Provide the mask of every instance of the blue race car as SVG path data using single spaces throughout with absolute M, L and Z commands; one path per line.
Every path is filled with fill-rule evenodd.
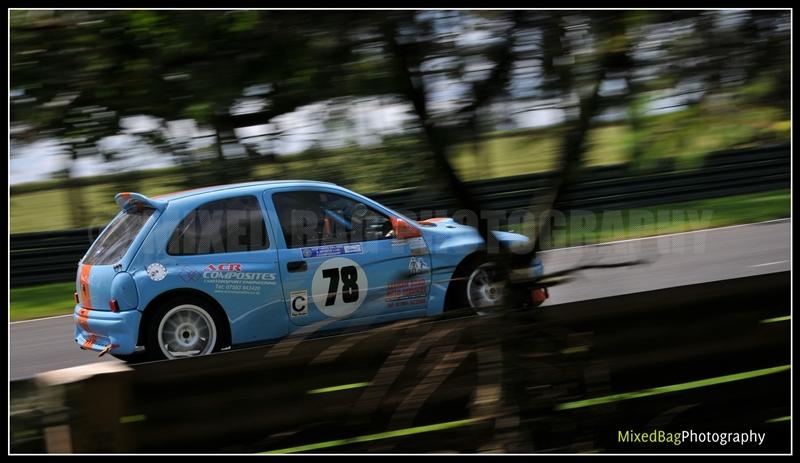
M 468 306 L 479 312 L 502 302 L 504 285 L 494 278 L 483 240 L 476 230 L 446 218 L 416 222 L 353 191 L 329 183 L 306 181 L 266 181 L 198 189 L 151 198 L 135 193 L 120 193 L 114 198 L 122 210 L 98 237 L 80 263 L 76 280 L 75 341 L 83 348 L 124 358 L 143 346 L 148 358 L 157 359 L 203 355 L 228 347 L 280 339 L 304 327 L 303 332 L 329 330 L 439 314 L 448 309 Z M 501 246 L 530 245 L 526 236 L 504 232 L 493 232 Z M 534 306 L 546 299 L 545 289 L 533 289 L 529 301 Z M 527 265 L 531 278 L 543 274 L 538 258 Z

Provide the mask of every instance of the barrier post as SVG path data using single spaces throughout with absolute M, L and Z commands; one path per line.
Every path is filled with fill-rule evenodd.
M 39 395 L 45 415 L 42 421 L 47 449 L 48 453 L 101 453 L 130 452 L 135 448 L 135 439 L 132 433 L 124 432 L 122 417 L 128 415 L 131 392 L 130 382 L 132 369 L 122 362 L 111 361 L 89 364 L 77 367 L 45 372 L 36 376 L 35 381 L 39 389 Z

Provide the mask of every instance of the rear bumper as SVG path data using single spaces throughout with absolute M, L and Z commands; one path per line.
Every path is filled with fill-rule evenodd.
M 135 351 L 138 335 L 139 325 L 141 318 L 141 313 L 137 310 L 129 310 L 116 313 L 108 311 L 88 310 L 76 305 L 74 309 L 73 318 L 75 325 L 74 340 L 83 349 L 98 351 L 103 351 L 111 345 L 109 352 L 120 354 L 129 354 Z

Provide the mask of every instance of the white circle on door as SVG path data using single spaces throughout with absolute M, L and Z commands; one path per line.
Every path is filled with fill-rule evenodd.
M 365 300 L 368 290 L 368 280 L 366 274 L 360 265 L 348 258 L 338 257 L 326 260 L 316 269 L 312 283 L 312 299 L 317 308 L 324 314 L 330 317 L 337 318 L 347 317 L 357 310 Z

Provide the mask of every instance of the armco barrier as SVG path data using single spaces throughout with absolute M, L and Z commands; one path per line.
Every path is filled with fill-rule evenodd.
M 66 230 L 48 232 L 15 234 L 10 237 L 10 245 L 11 285 L 15 286 L 28 284 L 67 281 L 74 279 L 76 274 L 78 261 L 82 258 L 95 238 L 100 234 L 101 228 Z
M 557 208 L 563 210 L 600 210 L 643 207 L 661 204 L 788 188 L 790 184 L 790 145 L 759 149 L 718 153 L 707 156 L 702 167 L 690 170 L 629 175 L 624 166 L 598 167 L 587 170 L 580 181 L 569 190 Z M 11 285 L 16 286 L 29 284 L 69 280 L 75 277 L 76 265 L 98 233 L 100 229 L 84 229 L 36 233 L 15 234 L 11 236 Z M 528 207 L 532 199 L 545 192 L 553 173 L 545 173 L 471 182 L 469 186 L 485 209 L 512 211 Z M 412 211 L 421 218 L 454 212 L 453 199 L 431 189 L 412 188 L 399 191 L 386 192 L 369 195 L 377 201 L 401 211 Z
M 770 441 L 758 451 L 783 451 L 789 440 L 782 427 L 770 427 L 767 417 L 789 415 L 789 324 L 770 321 L 788 312 L 790 273 L 783 272 L 565 304 L 536 310 L 508 310 L 484 317 L 454 316 L 432 320 L 410 320 L 317 339 L 289 338 L 276 344 L 182 360 L 134 364 L 102 363 L 41 374 L 34 379 L 11 382 L 11 449 L 37 449 L 34 443 L 15 440 L 15 436 L 46 436 L 46 427 L 62 426 L 49 442 L 39 441 L 48 451 L 95 452 L 439 452 L 573 452 L 596 450 L 614 451 L 617 429 L 638 429 L 670 415 L 672 425 L 681 425 L 679 410 L 689 410 L 692 429 L 727 429 L 738 426 L 759 431 L 769 427 Z M 584 400 L 675 383 L 685 384 L 680 392 L 598 406 Z M 745 370 L 751 373 L 747 382 L 685 386 L 694 380 L 712 377 L 729 378 Z M 14 412 L 22 390 L 33 384 L 39 389 L 28 393 L 27 420 Z M 45 415 L 63 418 L 49 423 L 35 417 Z M 716 451 L 747 451 L 751 449 L 716 447 Z M 669 451 L 691 451 L 687 445 Z

